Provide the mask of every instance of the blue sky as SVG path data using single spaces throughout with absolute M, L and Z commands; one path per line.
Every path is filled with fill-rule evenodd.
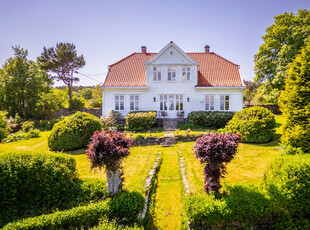
M 79 71 L 98 81 L 103 81 L 106 74 L 96 75 L 106 73 L 108 65 L 117 61 L 134 52 L 139 52 L 142 45 L 146 45 L 149 52 L 159 52 L 168 42 L 173 41 L 186 52 L 203 52 L 206 44 L 210 45 L 210 50 L 239 65 L 241 74 L 244 79 L 251 80 L 254 75 L 254 66 L 253 57 L 262 42 L 261 36 L 265 34 L 265 29 L 274 22 L 274 16 L 286 12 L 292 12 L 296 13 L 299 8 L 310 9 L 310 0 L 304 0 L 232 0 L 202 1 L 194 0 L 180 1 L 158 0 L 154 1 L 118 0 L 111 0 L 107 1 L 101 0 L 55 0 L 51 1 L 35 0 L 20 1 L 14 0 L 2 0 L 0 6 L 0 21 L 1 25 L 0 44 L 0 66 L 10 57 L 14 55 L 10 46 L 19 45 L 28 50 L 30 59 L 35 60 L 41 53 L 44 46 L 49 47 L 55 46 L 57 42 L 69 42 L 75 44 L 79 54 L 83 54 L 87 64 Z M 99 82 L 80 76 L 80 82 L 76 85 L 94 85 Z M 56 85 L 62 85 L 59 81 Z

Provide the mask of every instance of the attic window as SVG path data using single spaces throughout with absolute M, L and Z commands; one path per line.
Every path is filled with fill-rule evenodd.
M 170 55 L 173 55 L 173 51 L 170 51 Z
M 161 81 L 161 67 L 153 67 L 153 81 Z
M 170 67 L 168 67 L 168 76 L 167 80 L 170 81 L 176 81 L 176 67 L 174 66 Z

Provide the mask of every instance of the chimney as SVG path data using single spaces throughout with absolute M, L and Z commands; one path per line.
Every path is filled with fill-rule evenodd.
M 205 53 L 209 53 L 210 51 L 210 47 L 211 46 L 207 45 L 203 48 L 205 48 Z
M 145 46 L 141 46 L 141 51 L 142 53 L 146 53 L 147 47 Z

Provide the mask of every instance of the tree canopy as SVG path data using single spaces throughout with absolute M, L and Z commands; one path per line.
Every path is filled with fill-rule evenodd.
M 69 90 L 69 95 L 70 101 L 72 98 L 72 87 L 73 83 L 79 82 L 79 78 L 73 76 L 73 73 L 85 65 L 85 61 L 83 55 L 79 56 L 77 54 L 76 48 L 74 44 L 68 43 L 57 43 L 55 49 L 54 47 L 48 48 L 44 47 L 39 60 L 45 70 L 52 72 L 56 74 L 55 78 L 60 81 L 62 81 L 68 86 Z
M 288 71 L 288 78 L 286 79 L 286 83 L 285 90 L 281 94 L 280 99 L 280 103 L 281 109 L 285 118 L 285 122 L 283 125 L 283 129 L 282 142 L 287 145 L 297 148 L 301 148 L 305 152 L 310 153 L 310 38 L 305 47 L 301 50 L 301 54 L 297 56 Z
M 253 81 L 263 83 L 259 89 L 258 92 L 263 98 L 266 103 L 277 103 L 279 95 L 285 86 L 285 78 L 287 69 L 301 49 L 304 45 L 310 33 L 310 11 L 303 9 L 298 11 L 296 15 L 292 13 L 286 13 L 275 16 L 274 24 L 270 25 L 266 30 L 266 33 L 263 37 L 263 42 L 254 58 L 255 64 L 255 77 Z
M 0 70 L 0 110 L 6 110 L 10 116 L 15 116 L 16 112 L 22 117 L 26 118 L 30 118 L 34 116 L 34 114 L 37 102 L 40 100 L 40 93 L 47 92 L 52 84 L 52 80 L 45 71 L 41 68 L 40 64 L 27 59 L 28 51 L 23 49 L 19 46 L 12 47 L 15 56 L 8 59 L 4 64 Z

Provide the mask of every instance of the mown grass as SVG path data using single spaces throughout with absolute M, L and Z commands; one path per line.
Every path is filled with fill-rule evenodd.
M 280 146 L 279 140 L 281 131 L 281 125 L 283 121 L 283 116 L 276 116 L 277 127 L 276 130 L 275 140 L 271 142 L 264 144 L 248 144 L 242 143 L 239 145 L 238 152 L 235 157 L 227 166 L 227 173 L 224 179 L 222 179 L 222 183 L 231 185 L 240 184 L 257 184 L 261 183 L 263 174 L 267 165 L 282 151 L 276 148 Z M 199 161 L 195 158 L 193 154 L 193 150 L 194 142 L 185 143 L 179 144 L 179 148 L 181 153 L 185 160 L 186 164 L 186 177 L 189 182 L 190 186 L 190 191 L 195 194 L 199 194 L 203 193 L 203 168 Z
M 131 191 L 135 191 L 139 192 L 143 194 L 145 182 L 149 172 L 155 162 L 159 151 L 159 147 L 153 146 L 147 147 L 135 147 L 131 148 L 131 153 L 129 157 L 124 161 L 124 172 L 125 178 L 124 189 Z M 10 143 L 0 144 L 0 152 L 37 152 L 35 153 L 51 152 L 48 147 L 47 138 L 50 132 L 41 132 L 41 136 L 38 138 L 29 139 Z M 86 158 L 85 149 L 78 149 L 80 150 L 68 151 L 63 153 L 70 154 L 76 160 L 78 173 L 81 177 L 102 178 L 100 179 L 106 180 L 106 176 L 104 171 L 90 171 L 90 162 Z

